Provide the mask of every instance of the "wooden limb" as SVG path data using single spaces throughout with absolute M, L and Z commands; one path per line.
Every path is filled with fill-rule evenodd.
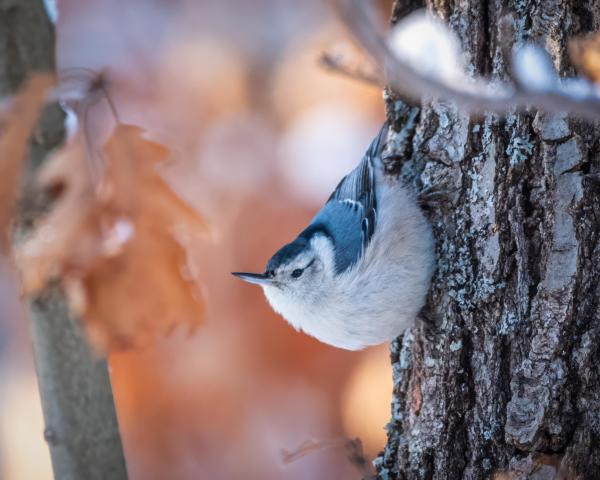
M 69 316 L 65 298 L 59 286 L 55 284 L 31 303 L 31 328 L 38 380 L 46 426 L 44 434 L 49 446 L 55 479 L 64 480 L 126 480 L 127 474 L 106 360 L 95 357 L 90 350 L 76 321 Z M 18 1 L 0 0 L 0 96 L 12 96 L 31 72 L 54 71 L 54 32 L 41 0 L 24 0 Z M 49 151 L 61 142 L 64 136 L 64 116 L 56 104 L 48 107 L 42 116 L 31 147 L 29 167 L 34 170 L 41 164 Z M 20 227 L 19 237 L 23 236 L 41 211 L 34 198 L 25 193 L 18 223 Z

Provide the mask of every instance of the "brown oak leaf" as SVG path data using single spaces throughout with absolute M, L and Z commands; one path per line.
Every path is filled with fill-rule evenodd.
M 165 146 L 144 138 L 142 129 L 128 125 L 118 125 L 102 151 L 92 159 L 82 137 L 77 137 L 50 160 L 39 176 L 40 187 L 60 192 L 53 209 L 38 225 L 33 235 L 17 251 L 17 263 L 20 267 L 25 291 L 30 294 L 39 291 L 49 279 L 62 278 L 72 309 L 82 317 L 90 343 L 100 351 L 107 351 L 145 344 L 159 332 L 168 332 L 182 323 L 193 329 L 199 325 L 203 316 L 203 300 L 197 272 L 189 258 L 189 247 L 197 235 L 206 233 L 206 224 L 196 211 L 172 191 L 157 170 L 169 157 L 169 150 Z

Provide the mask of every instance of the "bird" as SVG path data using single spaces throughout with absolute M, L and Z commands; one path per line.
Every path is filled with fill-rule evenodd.
M 416 191 L 398 176 L 385 173 L 382 156 L 391 129 L 386 121 L 356 167 L 341 180 L 327 201 L 304 230 L 290 243 L 283 246 L 270 258 L 263 273 L 231 272 L 237 278 L 261 286 L 271 307 L 295 328 L 325 343 L 342 349 L 355 350 L 391 341 L 413 325 L 425 303 L 435 265 L 435 249 L 431 226 L 418 202 Z

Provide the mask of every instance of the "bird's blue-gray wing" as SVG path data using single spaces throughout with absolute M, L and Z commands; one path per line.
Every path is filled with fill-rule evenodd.
M 335 246 L 336 264 L 336 272 L 341 273 L 357 262 L 368 245 L 375 230 L 377 217 L 376 193 L 374 165 L 374 159 L 381 153 L 388 128 L 386 123 L 356 168 L 341 180 L 327 202 L 314 218 L 309 229 L 322 229 L 331 236 Z

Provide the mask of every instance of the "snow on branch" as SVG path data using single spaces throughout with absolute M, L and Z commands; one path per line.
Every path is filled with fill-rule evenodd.
M 591 120 L 600 119 L 600 88 L 595 84 L 581 77 L 559 78 L 549 55 L 542 47 L 534 44 L 525 44 L 513 49 L 511 78 L 513 82 L 490 81 L 481 77 L 473 77 L 467 74 L 465 61 L 458 37 L 443 21 L 422 11 L 416 12 L 403 19 L 395 26 L 387 40 L 379 33 L 365 0 L 337 0 L 335 4 L 342 20 L 359 42 L 386 73 L 386 82 L 399 93 L 417 101 L 426 96 L 454 102 L 460 107 L 472 113 L 480 114 L 486 112 L 504 113 L 510 110 L 531 107 L 551 113 L 567 112 Z

